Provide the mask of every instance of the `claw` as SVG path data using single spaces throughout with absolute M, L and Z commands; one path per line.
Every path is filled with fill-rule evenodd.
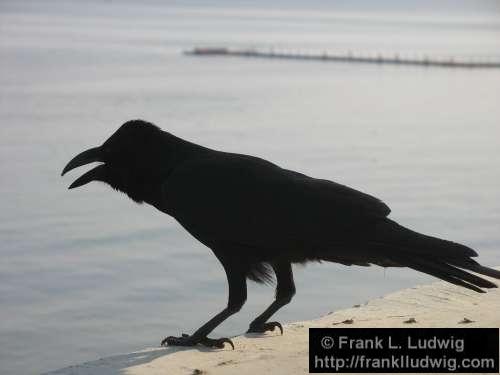
M 233 351 L 235 348 L 234 344 L 233 344 L 232 340 L 231 340 L 227 338 L 223 338 L 222 341 L 223 344 L 226 343 L 230 344 L 232 348 Z
M 233 351 L 235 348 L 235 347 L 232 341 L 228 338 L 222 338 L 218 340 L 222 341 L 221 342 L 222 346 L 223 349 L 225 343 L 229 343 L 227 344 L 231 345 Z
M 161 345 L 162 346 L 192 346 L 196 344 L 188 335 L 182 335 L 184 336 L 180 337 L 169 336 L 162 340 Z
M 164 344 L 168 344 L 166 343 L 171 339 L 175 337 L 171 336 L 167 336 L 169 337 L 165 337 L 161 342 L 160 346 L 167 346 Z
M 231 346 L 234 351 L 235 347 L 233 343 L 229 338 L 225 338 L 213 339 L 207 337 L 202 340 L 199 342 L 203 345 L 209 347 L 213 347 L 220 348 L 220 349 L 224 348 L 224 344 L 227 343 Z
M 276 327 L 279 328 L 281 336 L 282 334 L 283 336 L 283 328 L 281 324 L 282 323 L 277 322 L 273 322 L 269 323 L 274 325 L 274 327 L 272 329 L 273 332 Z
M 250 325 L 250 329 L 246 332 L 251 333 L 263 333 L 267 331 L 273 331 L 276 329 L 274 328 L 279 328 L 281 336 L 282 334 L 283 336 L 283 329 L 282 325 L 278 322 L 267 322 L 260 325 Z
M 193 346 L 199 344 L 209 347 L 213 347 L 221 349 L 224 348 L 225 342 L 232 346 L 233 351 L 235 348 L 233 342 L 227 338 L 213 339 L 206 337 L 199 340 L 193 340 L 192 336 L 188 335 L 184 333 L 179 337 L 169 336 L 162 340 L 160 346 Z

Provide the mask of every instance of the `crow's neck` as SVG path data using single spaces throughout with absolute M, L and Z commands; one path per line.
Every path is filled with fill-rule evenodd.
M 165 162 L 162 168 L 163 172 L 169 174 L 178 166 L 187 160 L 198 157 L 208 152 L 212 152 L 214 151 L 202 146 L 185 140 L 166 132 L 162 132 L 162 145 L 164 145 L 162 148 L 163 152 L 162 157 Z
M 186 141 L 169 133 L 164 132 L 158 137 L 159 144 L 153 146 L 159 151 L 154 153 L 151 164 L 136 168 L 132 175 L 126 176 L 123 188 L 118 187 L 118 189 L 124 192 L 137 203 L 141 203 L 145 202 L 157 207 L 162 205 L 162 190 L 165 183 L 168 183 L 168 179 L 171 174 L 176 168 L 187 160 L 201 156 L 211 150 L 202 146 Z

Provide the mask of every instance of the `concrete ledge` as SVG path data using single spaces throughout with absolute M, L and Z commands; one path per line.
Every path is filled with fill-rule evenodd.
M 500 327 L 500 289 L 493 289 L 481 294 L 443 282 L 437 282 L 432 284 L 404 290 L 371 301 L 364 305 L 332 313 L 315 320 L 293 323 L 284 326 L 285 332 L 283 336 L 272 333 L 263 335 L 251 334 L 235 337 L 234 342 L 236 349 L 210 350 L 202 347 L 192 348 L 153 348 L 133 353 L 115 356 L 51 372 L 50 375 L 137 375 L 212 374 L 230 375 L 277 374 L 308 374 L 308 328 L 313 327 Z

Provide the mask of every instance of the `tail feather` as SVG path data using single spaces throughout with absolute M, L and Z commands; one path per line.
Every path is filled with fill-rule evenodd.
M 388 243 L 392 245 L 398 245 L 409 249 L 418 254 L 440 257 L 459 258 L 465 258 L 476 257 L 478 254 L 472 249 L 464 245 L 450 241 L 422 234 L 404 227 L 389 219 L 385 219 L 378 224 L 373 240 L 376 242 Z
M 467 272 L 459 268 L 454 267 L 449 264 L 445 263 L 436 263 L 444 272 L 448 272 L 455 277 L 459 278 L 470 283 L 483 288 L 497 288 L 497 285 L 490 281 L 477 276 L 473 274 Z
M 400 262 L 413 269 L 432 275 L 444 280 L 476 291 L 483 292 L 480 288 L 497 288 L 497 285 L 487 280 L 467 272 L 459 268 L 454 267 L 447 263 L 434 259 L 416 258 L 409 256 L 399 256 L 399 262 Z
M 463 280 L 434 267 L 430 267 L 429 265 L 423 265 L 418 262 L 410 259 L 407 263 L 408 267 L 409 267 L 418 271 L 423 272 L 441 279 L 450 283 L 470 289 L 479 293 L 485 293 L 485 291 L 474 285 L 467 282 Z
M 387 218 L 370 228 L 357 242 L 331 243 L 329 248 L 322 248 L 321 253 L 316 253 L 317 259 L 335 262 L 350 265 L 360 265 L 375 264 L 386 267 L 408 267 L 480 293 L 485 293 L 482 289 L 497 288 L 497 284 L 469 272 L 500 279 L 500 271 L 483 266 L 472 259 L 478 255 L 473 249 L 461 244 L 425 235 L 406 228 Z
M 470 262 L 463 262 L 458 263 L 454 262 L 449 262 L 452 264 L 457 266 L 458 267 L 466 269 L 483 275 L 498 279 L 500 279 L 500 271 L 487 267 L 483 266 L 480 264 L 470 259 Z
M 483 266 L 470 258 L 478 255 L 475 251 L 463 245 L 433 237 L 427 236 L 407 229 L 388 219 L 380 227 L 382 231 L 377 231 L 377 238 L 376 247 L 386 257 L 400 264 L 434 276 L 454 284 L 459 285 L 478 292 L 485 292 L 479 288 L 497 288 L 497 285 L 490 281 L 468 272 L 470 271 L 495 278 L 500 279 L 500 271 Z

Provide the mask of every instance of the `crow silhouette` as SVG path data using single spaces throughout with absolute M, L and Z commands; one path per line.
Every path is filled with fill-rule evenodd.
M 276 278 L 276 296 L 274 302 L 260 315 L 250 323 L 248 332 L 283 331 L 280 323 L 267 320 L 280 308 L 290 302 L 295 293 L 291 263 L 305 263 L 311 261 L 326 261 L 359 266 L 408 267 L 478 292 L 484 292 L 482 288 L 495 288 L 495 284 L 467 271 L 500 278 L 500 271 L 482 266 L 471 258 L 478 256 L 475 251 L 463 245 L 414 232 L 389 219 L 390 208 L 377 198 L 328 180 L 313 178 L 281 167 L 257 157 L 213 150 L 181 139 L 150 123 L 140 120 L 132 120 L 125 123 L 100 146 L 84 151 L 71 160 L 63 170 L 62 175 L 75 168 L 93 162 L 101 163 L 73 182 L 69 188 L 75 188 L 93 181 L 101 181 L 122 192 L 138 203 L 146 202 L 174 218 L 199 241 L 211 249 L 225 270 L 229 287 L 228 305 L 193 334 L 165 338 L 161 344 L 189 346 L 198 344 L 221 348 L 227 343 L 235 347 L 229 338 L 209 339 L 208 334 L 223 321 L 240 310 L 247 298 L 246 278 L 259 282 L 269 282 Z

